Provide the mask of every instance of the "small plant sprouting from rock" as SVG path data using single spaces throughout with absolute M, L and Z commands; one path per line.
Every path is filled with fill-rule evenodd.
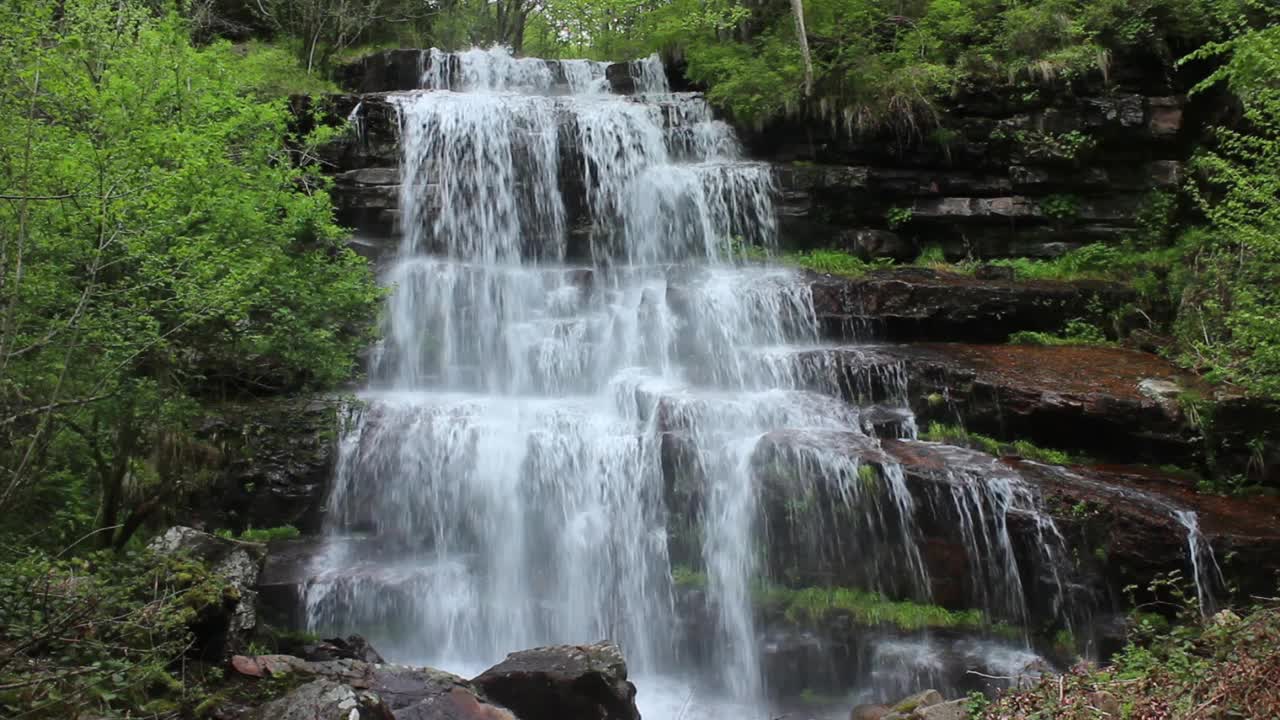
M 911 221 L 913 217 L 913 209 L 909 207 L 892 207 L 886 213 L 886 221 L 889 229 L 896 230 Z
M 980 610 L 950 610 L 940 606 L 908 601 L 893 601 L 877 593 L 842 587 L 816 587 L 793 589 L 774 586 L 763 586 L 757 592 L 757 603 L 764 607 L 779 610 L 788 621 L 795 623 L 818 622 L 833 612 L 847 614 L 857 623 L 867 625 L 889 625 L 904 630 L 919 630 L 929 628 L 978 628 L 985 625 L 985 617 Z
M 269 528 L 248 528 L 236 536 L 229 530 L 217 530 L 216 535 L 223 538 L 258 543 L 266 543 L 279 540 L 297 539 L 301 534 L 299 529 L 291 525 L 285 525 Z
M 1078 216 L 1080 211 L 1079 200 L 1075 196 L 1066 194 L 1048 195 L 1039 202 L 1040 208 L 1046 216 L 1060 223 L 1066 222 L 1074 219 Z
M 1063 465 L 1070 464 L 1074 461 L 1071 455 L 1063 451 L 1038 446 L 1027 440 L 1004 442 L 991 437 L 968 431 L 961 426 L 932 422 L 920 436 L 922 440 L 946 443 L 982 451 L 995 456 L 1014 455 L 1029 460 L 1051 464 Z

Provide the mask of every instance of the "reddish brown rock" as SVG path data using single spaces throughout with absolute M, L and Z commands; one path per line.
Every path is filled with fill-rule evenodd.
M 888 348 L 885 353 L 904 361 L 910 381 L 911 404 L 921 421 L 959 422 L 972 431 L 1007 439 L 1024 438 L 1045 446 L 1077 450 L 1121 461 L 1192 462 L 1201 448 L 1199 432 L 1188 422 L 1177 400 L 1180 392 L 1202 388 L 1200 380 L 1152 354 L 1116 348 L 1089 346 L 1063 346 L 923 344 Z
M 1118 284 L 1092 281 L 1061 282 L 996 279 L 986 280 L 932 269 L 911 267 L 877 271 L 855 278 L 812 273 L 809 277 L 818 319 L 827 337 L 861 339 L 871 336 L 897 340 L 943 340 L 1002 341 L 1012 332 L 1028 330 L 1057 331 L 1069 320 L 1086 315 L 1091 302 L 1114 308 L 1132 300 L 1133 291 Z

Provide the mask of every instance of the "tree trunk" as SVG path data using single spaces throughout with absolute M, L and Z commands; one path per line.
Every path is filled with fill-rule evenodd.
M 129 407 L 116 433 L 116 441 L 111 466 L 106 477 L 101 478 L 103 483 L 101 517 L 101 528 L 107 531 L 102 534 L 101 541 L 104 547 L 110 547 L 116 534 L 113 528 L 116 527 L 123 498 L 123 490 L 137 442 L 137 434 L 136 419 L 132 407 Z
M 795 22 L 797 35 L 804 65 L 804 74 L 803 95 L 806 99 L 812 97 L 814 77 L 812 61 L 804 18 L 803 0 L 791 0 L 791 7 Z

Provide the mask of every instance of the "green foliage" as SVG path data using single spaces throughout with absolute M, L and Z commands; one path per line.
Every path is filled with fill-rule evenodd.
M 0 565 L 0 699 L 0 714 L 10 717 L 38 718 L 97 717 L 152 717 L 184 701 L 184 688 L 171 671 L 194 642 L 190 627 L 227 611 L 240 599 L 235 588 L 200 564 L 182 558 L 133 552 L 123 557 L 101 553 L 68 559 L 33 552 Z
M 707 577 L 705 572 L 699 571 L 684 565 L 677 565 L 672 567 L 671 573 L 673 582 L 676 587 L 689 588 L 705 588 L 707 584 Z
M 907 631 L 935 628 L 978 628 L 984 624 L 984 617 L 979 610 L 954 611 L 938 606 L 906 601 L 892 601 L 877 593 L 841 587 L 793 589 L 767 585 L 757 591 L 757 602 L 764 607 L 780 610 L 789 621 L 799 623 L 819 621 L 831 613 L 847 614 L 857 623 L 867 625 L 890 625 Z
M 940 245 L 929 245 L 924 248 L 921 253 L 916 259 L 915 263 L 924 266 L 945 266 L 947 262 L 944 250 Z
M 879 259 L 867 261 L 842 250 L 814 250 L 794 253 L 786 253 L 776 258 L 781 262 L 819 272 L 850 277 L 857 277 L 875 269 L 889 267 L 893 262 L 889 259 Z
M 250 93 L 255 99 L 272 100 L 298 94 L 320 94 L 338 92 L 339 87 L 318 73 L 308 73 L 298 61 L 296 52 L 284 46 L 254 41 L 239 45 L 217 43 L 206 52 L 225 54 L 224 64 L 235 74 L 241 93 Z
M 234 538 L 230 530 L 220 530 L 216 532 L 219 537 L 257 543 L 265 543 L 278 540 L 285 540 L 298 538 L 301 534 L 297 528 L 291 525 L 285 525 L 276 527 L 259 529 L 250 527 L 243 531 L 239 536 Z
M 1074 195 L 1056 194 L 1043 198 L 1039 204 L 1046 216 L 1059 222 L 1073 219 L 1079 214 L 1079 205 L 1078 200 Z
M 1090 73 L 1108 73 L 1113 55 L 1135 49 L 1168 52 L 1169 45 L 1206 32 L 1201 0 L 1035 0 L 1031 2 L 944 0 L 902 3 L 885 0 L 809 0 L 802 5 L 815 72 L 815 98 L 801 97 L 803 64 L 788 3 L 737 4 L 727 1 L 673 0 L 634 20 L 615 23 L 629 32 L 629 42 L 615 42 L 619 32 L 594 25 L 610 47 L 634 55 L 657 49 L 687 60 L 689 78 L 709 85 L 711 100 L 745 121 L 756 121 L 804 110 L 857 132 L 890 128 L 915 138 L 936 137 L 939 102 L 962 84 L 1008 82 L 1022 86 L 1034 100 L 1041 83 L 1073 80 Z M 1090 139 L 1069 133 L 1048 139 L 1058 157 L 1075 158 L 1089 149 Z
M 1275 717 L 1280 708 L 1280 689 L 1269 678 L 1280 664 L 1280 610 L 1272 605 L 1261 605 L 1240 613 L 1226 611 L 1205 621 L 1195 612 L 1173 626 L 1166 618 L 1148 613 L 1134 616 L 1128 645 L 1106 667 L 1078 666 L 1060 675 L 1049 675 L 1029 687 L 1007 691 L 991 702 L 971 704 L 972 717 L 993 720 L 1008 718 L 1062 718 L 1066 720 L 1093 720 L 1099 717 L 1100 702 L 1114 703 L 1125 718 L 1198 717 L 1211 706 L 1223 717 Z
M 1186 277 L 1176 329 L 1183 348 L 1181 361 L 1207 370 L 1211 378 L 1232 381 L 1257 395 L 1280 396 L 1280 201 L 1280 84 L 1280 12 L 1273 5 L 1244 1 L 1234 13 L 1224 4 L 1222 21 L 1235 31 L 1230 39 L 1203 47 L 1190 58 L 1219 60 L 1218 69 L 1196 89 L 1201 92 L 1220 84 L 1229 89 L 1243 103 L 1244 123 L 1235 129 L 1218 128 L 1211 145 L 1192 159 L 1191 197 L 1208 221 L 1205 227 L 1188 231 L 1180 240 L 1191 271 Z M 1249 25 L 1250 14 L 1267 19 L 1264 26 Z
M 897 229 L 909 222 L 913 216 L 913 210 L 909 207 L 893 207 L 888 210 L 886 214 L 886 223 L 890 229 Z
M 1025 440 L 1020 440 L 1007 443 L 988 436 L 970 432 L 960 426 L 935 422 L 931 422 L 926 430 L 919 435 L 922 440 L 944 443 L 971 448 L 997 456 L 1011 455 L 1049 464 L 1065 465 L 1076 461 L 1067 452 L 1041 447 Z
M 1013 333 L 1009 336 L 1009 342 L 1015 344 L 1038 345 L 1106 345 L 1111 344 L 1104 333 L 1094 324 L 1079 318 L 1068 321 L 1060 333 L 1054 334 L 1036 331 L 1021 331 Z
M 91 520 L 120 531 L 100 534 L 102 541 L 122 545 L 150 512 L 183 495 L 208 477 L 199 469 L 215 464 L 217 450 L 196 441 L 190 429 L 203 397 L 330 386 L 351 376 L 358 350 L 367 344 L 380 293 L 365 262 L 344 247 L 323 179 L 310 164 L 311 140 L 289 135 L 291 115 L 278 94 L 293 81 L 296 63 L 268 47 L 192 46 L 187 25 L 172 13 L 156 16 L 147 4 L 79 0 L 58 4 L 21 0 L 0 8 L 0 70 L 0 194 L 0 313 L 0 468 L 0 502 L 7 522 L 65 511 L 75 533 Z

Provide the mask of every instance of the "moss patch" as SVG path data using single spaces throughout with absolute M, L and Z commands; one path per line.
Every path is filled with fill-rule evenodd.
M 890 625 L 906 631 L 940 628 L 979 628 L 985 626 L 985 618 L 979 610 L 949 610 L 940 606 L 907 601 L 893 601 L 877 593 L 841 587 L 794 589 L 771 586 L 757 590 L 757 603 L 766 609 L 781 612 L 789 621 L 797 623 L 818 621 L 837 613 L 849 615 L 861 625 Z
M 1026 440 L 1004 442 L 991 437 L 971 432 L 959 426 L 933 422 L 919 435 L 922 440 L 946 443 L 982 451 L 995 456 L 1015 455 L 1026 459 L 1049 464 L 1065 465 L 1084 461 L 1084 458 L 1076 458 L 1063 451 L 1040 447 Z

